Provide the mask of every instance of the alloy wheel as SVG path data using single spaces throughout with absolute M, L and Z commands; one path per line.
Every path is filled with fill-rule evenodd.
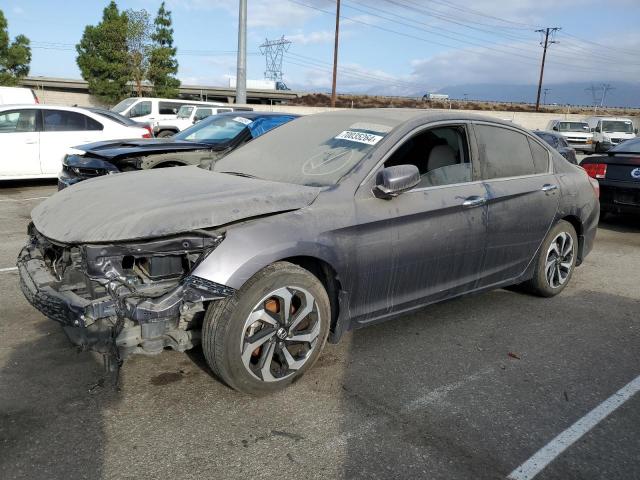
M 303 288 L 294 286 L 287 286 L 271 292 L 255 305 L 244 324 L 240 346 L 240 350 L 243 364 L 250 374 L 256 378 L 265 382 L 274 382 L 287 378 L 304 366 L 317 346 L 321 327 L 320 314 L 316 300 L 310 292 Z
M 552 241 L 548 250 L 545 265 L 545 275 L 548 283 L 551 288 L 558 288 L 565 284 L 571 272 L 574 258 L 574 242 L 572 236 L 566 232 L 561 232 Z

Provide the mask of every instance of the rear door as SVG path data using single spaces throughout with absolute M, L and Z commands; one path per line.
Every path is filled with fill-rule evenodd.
M 104 138 L 103 132 L 104 126 L 92 118 L 79 112 L 51 109 L 42 109 L 43 127 L 40 136 L 40 161 L 43 174 L 58 174 L 62 167 L 62 161 L 69 148 L 97 141 Z
M 551 170 L 551 159 L 549 150 L 540 141 L 526 135 L 519 130 L 493 124 L 476 122 L 474 128 L 479 153 L 481 175 L 487 192 L 488 224 L 487 247 L 484 259 L 481 286 L 489 286 L 521 275 L 535 255 L 554 220 L 560 196 L 557 180 Z
M 34 109 L 16 109 L 0 112 L 0 143 L 2 150 L 0 157 L 0 178 L 4 176 L 28 176 L 41 174 L 39 152 L 38 111 Z

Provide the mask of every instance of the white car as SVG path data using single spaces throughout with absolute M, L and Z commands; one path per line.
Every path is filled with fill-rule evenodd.
M 142 126 L 126 126 L 103 116 L 81 108 L 41 105 L 9 105 L 0 107 L 0 144 L 2 149 L 0 167 L 0 180 L 6 180 L 36 178 L 57 178 L 62 166 L 62 160 L 70 148 L 78 145 L 100 141 L 133 138 L 151 138 L 149 131 Z
M 140 122 L 157 122 L 163 120 L 175 119 L 179 108 L 184 105 L 199 105 L 212 107 L 225 106 L 225 104 L 217 102 L 208 102 L 185 100 L 156 98 L 150 97 L 131 97 L 123 100 L 110 109 L 111 110 L 133 120 Z
M 594 135 L 595 152 L 604 152 L 624 141 L 635 138 L 638 131 L 634 126 L 631 118 L 618 117 L 593 116 L 585 119 Z
M 249 107 L 215 107 L 199 105 L 182 105 L 177 113 L 177 118 L 169 120 L 162 120 L 155 123 L 154 132 L 157 137 L 166 137 L 171 136 L 179 132 L 212 115 L 216 115 L 221 113 L 237 111 L 252 111 L 253 109 Z

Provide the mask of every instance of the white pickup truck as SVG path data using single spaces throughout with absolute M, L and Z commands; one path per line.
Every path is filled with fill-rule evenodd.
M 254 109 L 247 107 L 219 107 L 199 105 L 182 105 L 177 112 L 177 117 L 174 119 L 159 120 L 154 125 L 154 130 L 155 136 L 159 138 L 171 136 L 191 126 L 201 120 L 209 116 L 225 112 L 240 111 L 251 111 Z

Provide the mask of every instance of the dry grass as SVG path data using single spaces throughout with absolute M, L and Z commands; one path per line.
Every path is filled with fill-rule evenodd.
M 337 98 L 336 107 L 349 108 L 387 108 L 394 107 L 411 108 L 473 110 L 531 112 L 535 111 L 535 105 L 523 103 L 502 102 L 464 101 L 457 100 L 445 101 L 434 101 L 426 102 L 416 98 L 357 95 L 339 95 Z M 292 105 L 328 107 L 330 104 L 330 95 L 317 93 L 304 95 L 288 103 Z M 551 113 L 567 113 L 588 115 L 593 113 L 593 109 L 581 106 L 553 106 L 547 105 L 540 108 L 540 112 Z M 600 108 L 597 113 L 601 115 L 636 116 L 640 115 L 640 109 L 636 108 Z

